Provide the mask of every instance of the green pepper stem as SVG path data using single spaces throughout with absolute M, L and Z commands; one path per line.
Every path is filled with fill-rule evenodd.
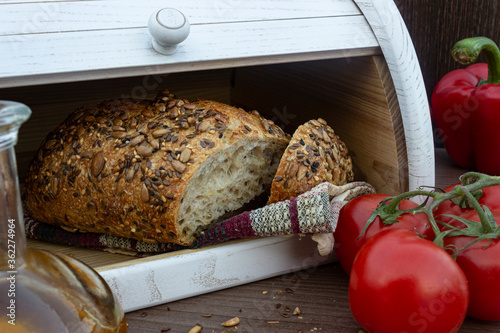
M 482 83 L 495 84 L 500 84 L 500 51 L 495 43 L 491 39 L 484 37 L 474 37 L 470 38 L 464 39 L 456 43 L 452 49 L 452 55 L 454 60 L 464 65 L 467 65 L 475 62 L 482 51 L 484 51 L 488 66 L 488 79 Z

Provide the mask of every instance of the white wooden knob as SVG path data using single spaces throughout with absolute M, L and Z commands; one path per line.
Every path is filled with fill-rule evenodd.
M 158 52 L 162 54 L 167 55 L 175 53 L 178 47 L 178 45 L 188 37 L 190 30 L 190 25 L 186 17 L 181 12 L 176 9 L 170 8 L 164 8 L 150 15 L 148 23 L 148 28 L 153 38 L 152 47 Z

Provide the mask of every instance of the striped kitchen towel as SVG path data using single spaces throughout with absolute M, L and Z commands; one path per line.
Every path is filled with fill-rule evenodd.
M 92 249 L 130 254 L 141 256 L 148 254 L 162 253 L 184 249 L 196 249 L 211 245 L 218 244 L 229 240 L 282 235 L 303 234 L 332 234 L 336 226 L 339 212 L 344 203 L 357 196 L 376 192 L 372 186 L 364 182 L 352 182 L 342 186 L 336 186 L 330 183 L 324 182 L 307 192 L 294 198 L 242 213 L 221 222 L 204 231 L 196 241 L 188 247 L 170 243 L 148 243 L 132 239 L 103 234 L 87 232 L 72 232 L 64 230 L 59 227 L 37 221 L 30 217 L 29 213 L 25 212 L 25 226 L 27 237 L 43 241 L 65 245 L 86 247 Z

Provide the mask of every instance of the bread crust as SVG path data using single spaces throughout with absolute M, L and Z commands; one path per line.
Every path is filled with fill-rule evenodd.
M 281 160 L 272 184 L 268 204 L 290 199 L 310 190 L 322 182 L 327 181 L 335 185 L 342 185 L 353 180 L 352 161 L 345 143 L 338 137 L 324 119 L 320 118 L 311 120 L 297 128 Z
M 26 205 L 33 218 L 43 222 L 57 225 L 69 230 L 103 233 L 150 242 L 170 242 L 188 246 L 194 240 L 193 235 L 181 235 L 177 221 L 178 210 L 184 191 L 192 176 L 209 156 L 218 150 L 235 142 L 250 137 L 257 137 L 267 140 L 275 140 L 285 147 L 290 138 L 280 128 L 262 117 L 255 111 L 249 112 L 217 102 L 206 100 L 189 101 L 177 98 L 167 91 L 162 91 L 154 101 L 140 100 L 117 100 L 105 101 L 94 108 L 78 109 L 45 138 L 30 167 L 25 187 Z

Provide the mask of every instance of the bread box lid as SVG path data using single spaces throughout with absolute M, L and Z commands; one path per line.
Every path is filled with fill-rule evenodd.
M 226 1 L 186 0 L 181 2 L 155 0 L 139 2 L 132 0 L 84 1 L 33 1 L 18 3 L 0 2 L 0 19 L 3 28 L 0 34 L 0 89 L 47 84 L 168 73 L 340 58 L 346 58 L 382 54 L 386 61 L 397 94 L 406 141 L 410 190 L 434 183 L 434 153 L 432 129 L 425 88 L 414 48 L 396 5 L 390 0 L 298 0 L 282 1 L 266 0 Z M 128 311 L 280 274 L 294 270 L 310 268 L 334 260 L 334 256 L 313 260 L 314 246 L 298 239 L 277 237 L 269 239 L 246 242 L 129 265 L 109 265 L 98 269 L 120 297 L 124 308 Z M 173 54 L 165 55 L 153 50 L 152 37 L 148 29 L 148 17 L 163 7 L 172 7 L 183 13 L 190 23 L 190 33 Z M 262 246 L 274 255 L 252 264 L 254 271 L 243 275 L 239 268 L 250 258 L 263 257 Z M 190 274 L 200 277 L 171 288 L 166 281 L 182 274 Z M 304 251 L 291 252 L 299 243 Z M 144 293 L 144 285 L 149 286 L 149 293 Z

